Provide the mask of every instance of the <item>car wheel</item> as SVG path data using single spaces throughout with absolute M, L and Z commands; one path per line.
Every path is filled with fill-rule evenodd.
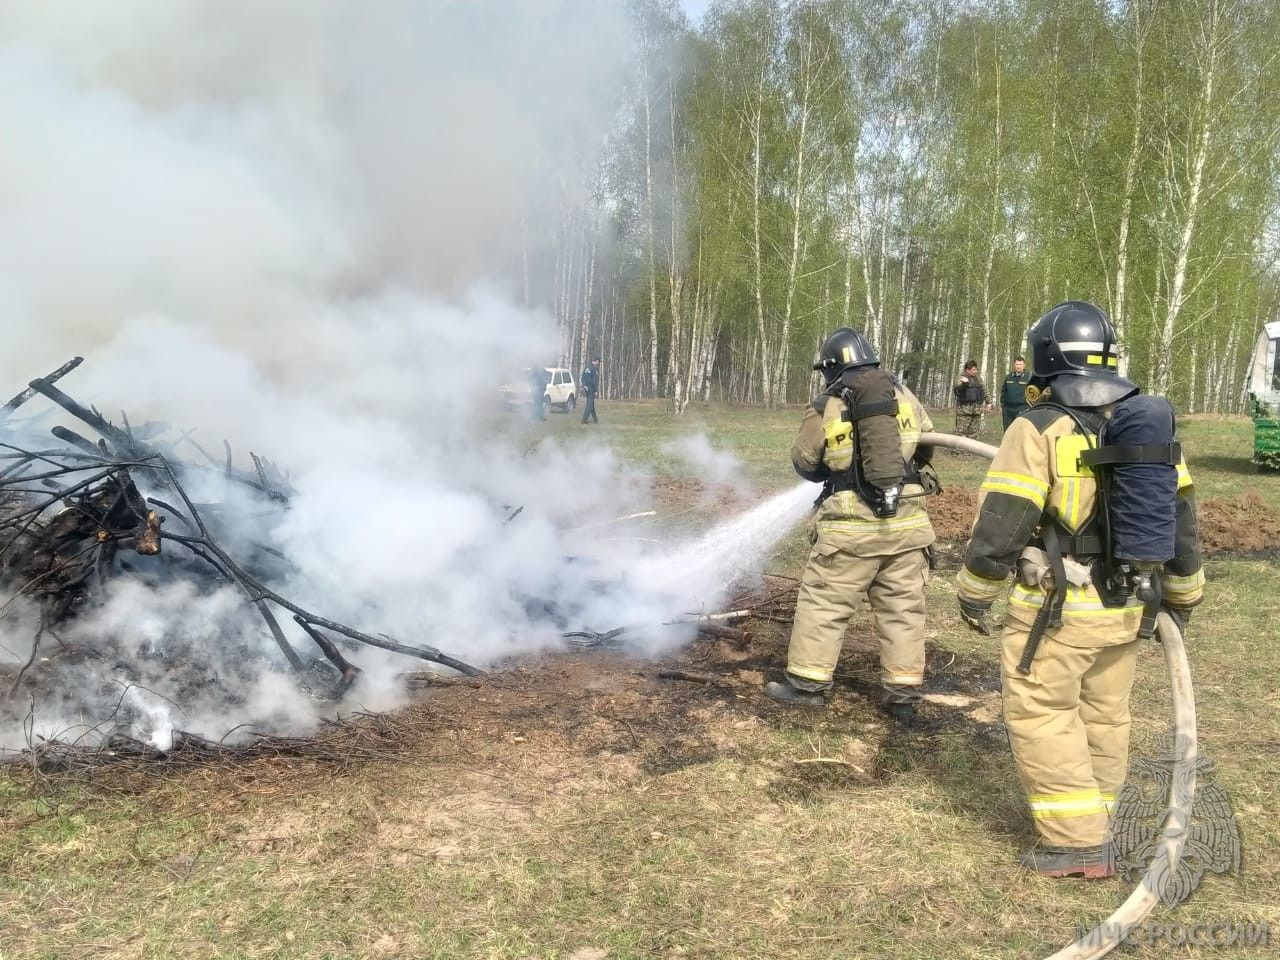
M 567 412 L 573 412 L 576 407 L 576 395 L 571 394 L 567 400 L 566 407 Z

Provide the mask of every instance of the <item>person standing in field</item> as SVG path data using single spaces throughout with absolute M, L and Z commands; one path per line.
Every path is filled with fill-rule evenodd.
M 1014 759 L 1041 845 L 1019 856 L 1020 863 L 1043 876 L 1101 878 L 1116 873 L 1107 822 L 1126 772 L 1130 729 L 1130 693 L 1142 639 L 1152 637 L 1162 608 L 1182 631 L 1204 589 L 1191 478 L 1176 439 L 1174 410 L 1165 398 L 1142 395 L 1137 385 L 1119 375 L 1114 330 L 1106 314 L 1090 302 L 1069 301 L 1053 307 L 1027 331 L 1033 371 L 1026 392 L 1031 407 L 1012 421 L 981 485 L 972 535 L 956 585 L 961 619 L 976 632 L 992 636 L 988 612 L 1013 575 L 1000 642 L 1003 712 Z
M 545 368 L 538 366 L 530 368 L 529 377 L 531 408 L 530 412 L 532 419 L 541 421 L 546 419 L 545 413 L 544 396 L 551 377 Z
M 814 369 L 822 371 L 826 389 L 807 406 L 791 455 L 794 468 L 803 479 L 824 484 L 810 527 L 811 550 L 799 587 L 784 679 L 765 684 L 764 694 L 787 705 L 822 708 L 830 692 L 847 625 L 864 592 L 871 607 L 879 640 L 882 695 L 881 708 L 900 724 L 912 724 L 925 671 L 925 590 L 928 550 L 936 539 L 922 498 L 936 488 L 936 480 L 925 470 L 933 449 L 919 445 L 920 434 L 934 427 L 915 395 L 881 369 L 872 344 L 857 330 L 841 327 L 825 341 Z
M 983 411 L 990 412 L 992 408 L 991 398 L 984 384 L 978 374 L 976 361 L 970 359 L 964 366 L 962 374 L 952 389 L 957 409 L 955 433 L 960 436 L 978 439 L 981 429 Z
M 1001 398 L 1003 430 L 1007 431 L 1011 423 L 1021 412 L 1027 409 L 1026 390 L 1030 375 L 1026 372 L 1024 357 L 1019 356 L 1014 359 L 1012 371 L 1004 379 L 1001 390 Z
M 602 360 L 598 356 L 583 368 L 580 380 L 585 400 L 585 405 L 581 421 L 582 425 L 591 422 L 597 424 L 599 423 L 596 407 L 596 399 L 599 387 L 599 368 Z

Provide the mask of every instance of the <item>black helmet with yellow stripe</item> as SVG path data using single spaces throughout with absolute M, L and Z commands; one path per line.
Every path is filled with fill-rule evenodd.
M 843 327 L 836 330 L 829 336 L 820 349 L 818 362 L 813 365 L 813 369 L 821 371 L 827 384 L 832 384 L 844 371 L 855 367 L 868 366 L 878 366 L 880 361 L 870 341 L 860 332 L 848 327 Z
M 1027 340 L 1032 362 L 1032 385 L 1042 388 L 1048 386 L 1053 400 L 1069 406 L 1099 407 L 1116 402 L 1138 391 L 1137 385 L 1119 375 L 1114 329 L 1106 313 L 1093 304 L 1083 301 L 1066 301 L 1055 306 L 1037 320 L 1028 331 Z

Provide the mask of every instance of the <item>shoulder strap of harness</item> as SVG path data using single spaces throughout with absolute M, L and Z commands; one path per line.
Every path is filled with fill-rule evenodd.
M 846 408 L 842 415 L 842 419 L 848 422 L 855 423 L 873 416 L 880 416 L 885 415 L 896 416 L 898 407 L 897 400 L 882 401 L 864 404 L 859 404 L 853 399 L 851 390 L 845 389 L 841 395 Z
M 1180 443 L 1174 442 L 1165 444 L 1126 444 L 1101 446 L 1085 451 L 1081 455 L 1081 463 L 1090 466 L 1102 466 L 1118 464 L 1150 464 L 1176 466 L 1181 462 L 1182 454 Z

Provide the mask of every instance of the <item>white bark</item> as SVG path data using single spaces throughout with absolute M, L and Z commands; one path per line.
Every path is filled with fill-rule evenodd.
M 1172 367 L 1172 347 L 1178 319 L 1185 304 L 1185 291 L 1188 263 L 1200 211 L 1199 207 L 1204 180 L 1204 172 L 1214 130 L 1214 94 L 1220 42 L 1221 14 L 1220 0 L 1208 0 L 1207 21 L 1204 25 L 1203 44 L 1199 52 L 1203 78 L 1198 113 L 1202 120 L 1192 159 L 1186 198 L 1165 311 L 1159 327 L 1155 353 L 1156 361 L 1155 392 L 1163 394 L 1169 390 Z M 1175 147 L 1170 139 L 1166 146 L 1171 152 Z

